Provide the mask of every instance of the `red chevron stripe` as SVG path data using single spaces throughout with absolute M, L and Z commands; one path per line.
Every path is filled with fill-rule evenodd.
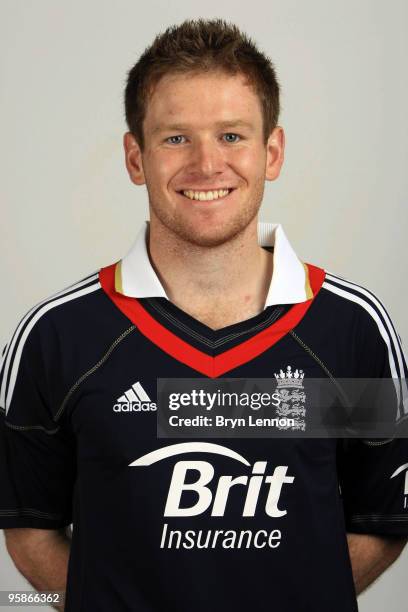
M 314 297 L 302 303 L 294 304 L 288 312 L 267 328 L 238 345 L 216 356 L 210 356 L 190 345 L 153 318 L 143 307 L 137 298 L 124 296 L 116 291 L 114 283 L 116 263 L 99 270 L 99 276 L 101 285 L 106 294 L 114 303 L 136 326 L 142 334 L 168 354 L 193 369 L 211 378 L 216 378 L 237 367 L 250 361 L 275 344 L 286 334 L 298 324 L 305 315 L 323 284 L 325 276 L 325 270 L 306 263 L 309 271 L 309 279 Z

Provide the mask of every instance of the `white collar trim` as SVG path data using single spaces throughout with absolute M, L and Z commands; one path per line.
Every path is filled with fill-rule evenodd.
M 267 222 L 258 222 L 258 243 L 262 246 L 274 246 L 274 261 L 272 278 L 266 300 L 265 307 L 280 304 L 290 304 L 303 302 L 311 297 L 311 292 L 306 267 L 299 259 L 289 242 L 281 225 Z M 135 242 L 130 250 L 121 262 L 119 282 L 116 282 L 115 290 L 127 296 L 139 298 L 152 297 L 168 297 L 150 261 L 147 246 L 147 239 L 149 228 L 149 220 L 140 229 Z

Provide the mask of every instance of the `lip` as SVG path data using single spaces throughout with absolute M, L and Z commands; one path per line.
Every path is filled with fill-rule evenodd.
M 188 191 L 205 191 L 203 192 L 210 191 L 216 191 L 228 189 L 229 190 L 233 190 L 237 188 L 232 186 L 228 185 L 230 186 L 224 186 L 212 188 L 213 187 L 201 187 L 203 188 L 195 187 L 187 187 L 176 190 L 179 192 Z

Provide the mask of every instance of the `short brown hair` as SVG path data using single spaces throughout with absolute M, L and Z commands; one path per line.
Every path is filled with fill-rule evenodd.
M 221 19 L 199 20 L 187 20 L 180 24 L 169 27 L 155 38 L 153 42 L 143 53 L 128 73 L 124 97 L 126 122 L 129 130 L 134 136 L 143 152 L 145 146 L 143 127 L 148 99 L 160 79 L 167 74 L 199 73 L 220 70 L 232 75 L 240 73 L 246 76 L 249 84 L 253 87 L 260 99 L 263 116 L 263 132 L 265 145 L 271 132 L 277 125 L 280 109 L 280 88 L 272 62 L 267 56 L 260 52 L 254 42 L 235 25 Z

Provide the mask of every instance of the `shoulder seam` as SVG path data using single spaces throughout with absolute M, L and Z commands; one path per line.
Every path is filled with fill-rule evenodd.
M 16 425 L 12 423 L 11 423 L 5 419 L 5 425 L 11 429 L 13 429 L 19 431 L 38 430 L 43 431 L 47 434 L 52 435 L 56 433 L 60 430 L 60 426 L 57 427 L 51 430 L 46 428 L 42 425 L 31 425 L 27 426 L 23 425 Z
M 105 363 L 112 353 L 117 346 L 123 340 L 132 332 L 136 329 L 136 325 L 132 325 L 123 332 L 118 336 L 98 362 L 93 366 L 78 379 L 72 386 L 64 398 L 59 409 L 54 417 L 55 422 L 59 419 L 71 397 L 76 390 L 82 383 L 86 379 L 96 371 L 99 367 Z

